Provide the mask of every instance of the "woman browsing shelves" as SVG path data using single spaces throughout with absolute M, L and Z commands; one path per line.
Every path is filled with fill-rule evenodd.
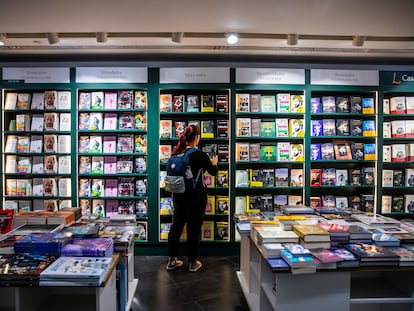
M 201 227 L 203 222 L 207 200 L 207 193 L 203 181 L 203 175 L 198 173 L 201 169 L 203 173 L 206 171 L 212 176 L 216 176 L 218 172 L 217 164 L 218 160 L 217 155 L 211 159 L 205 152 L 198 150 L 189 155 L 190 166 L 193 175 L 196 180 L 196 188 L 191 191 L 187 191 L 183 193 L 177 193 L 173 194 L 173 204 L 174 208 L 173 221 L 168 237 L 168 253 L 169 259 L 166 268 L 169 272 L 183 266 L 183 261 L 177 258 L 177 252 L 180 238 L 185 224 L 187 224 L 187 244 L 189 264 L 189 272 L 196 272 L 202 267 L 202 263 L 198 259 L 198 251 L 201 232 Z M 173 155 L 183 153 L 190 148 L 197 148 L 200 140 L 200 129 L 194 125 L 189 125 L 184 130 L 180 137 L 178 142 L 172 153 Z

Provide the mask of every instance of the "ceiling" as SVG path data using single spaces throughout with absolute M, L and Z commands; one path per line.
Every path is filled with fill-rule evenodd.
M 333 58 L 375 60 L 393 60 L 414 61 L 414 0 L 286 0 L 181 0 L 171 1 L 153 0 L 149 1 L 133 0 L 70 0 L 1 0 L 0 33 L 5 34 L 5 45 L 0 48 L 0 59 L 5 60 L 20 57 L 62 57 L 120 55 L 124 57 L 135 57 L 141 55 L 171 57 L 181 56 L 238 57 L 248 56 L 272 58 Z M 225 35 L 230 32 L 239 33 L 240 39 L 236 45 L 227 45 Z M 366 39 L 362 47 L 352 46 L 353 36 L 361 36 Z M 47 37 L 48 33 L 57 33 L 61 40 L 55 44 L 49 44 Z M 297 45 L 287 45 L 287 34 L 298 34 Z M 96 41 L 96 32 L 107 33 L 107 41 L 101 44 Z M 171 40 L 173 33 L 183 33 L 182 41 L 177 43 Z

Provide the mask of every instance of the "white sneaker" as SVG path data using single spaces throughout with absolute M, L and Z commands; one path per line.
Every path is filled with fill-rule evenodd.
M 166 266 L 166 270 L 169 271 L 171 271 L 181 267 L 183 265 L 183 261 L 180 260 L 176 257 L 170 257 L 168 262 Z
M 192 272 L 197 272 L 203 265 L 201 261 L 197 260 L 196 260 L 192 262 L 191 262 L 189 266 L 189 271 Z

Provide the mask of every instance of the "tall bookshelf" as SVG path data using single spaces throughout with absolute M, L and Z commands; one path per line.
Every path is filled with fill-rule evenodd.
M 201 231 L 201 242 L 227 242 L 231 241 L 230 223 L 231 219 L 230 192 L 230 117 L 231 100 L 228 85 L 219 84 L 223 80 L 229 82 L 229 68 L 185 68 L 181 70 L 175 71 L 172 78 L 170 68 L 163 68 L 160 72 L 159 116 L 160 120 L 159 139 L 159 168 L 160 176 L 159 183 L 160 187 L 159 198 L 159 242 L 166 242 L 168 238 L 168 233 L 172 222 L 173 206 L 171 194 L 164 190 L 163 180 L 165 176 L 165 164 L 178 141 L 179 136 L 187 125 L 194 124 L 200 127 L 201 135 L 199 149 L 205 152 L 211 157 L 218 155 L 218 167 L 219 171 L 217 176 L 211 176 L 205 171 L 203 179 L 208 191 L 208 201 L 205 212 L 205 216 Z M 205 75 L 203 79 L 213 79 L 214 85 L 199 85 L 197 79 L 198 75 Z M 171 78 L 180 83 L 171 84 Z M 186 240 L 185 230 L 181 239 Z M 216 81 L 215 72 L 220 76 Z
M 352 209 L 367 212 L 376 212 L 376 197 L 378 182 L 378 171 L 377 160 L 379 140 L 378 129 L 378 72 L 373 71 L 323 70 L 311 70 L 311 85 L 309 114 L 310 118 L 309 127 L 309 134 L 310 146 L 308 155 L 310 175 L 306 183 L 309 190 L 309 204 L 325 212 L 335 209 Z
M 79 204 L 84 214 L 96 214 L 103 218 L 118 214 L 131 214 L 137 216 L 138 226 L 142 226 L 144 231 L 135 238 L 141 241 L 147 241 L 147 236 L 143 232 L 147 232 L 148 203 L 147 194 L 147 91 L 143 89 L 128 89 L 122 88 L 100 89 L 78 89 L 77 96 L 77 143 L 78 191 Z
M 305 146 L 306 126 L 305 114 L 306 107 L 304 87 L 305 79 L 305 70 L 268 69 L 260 68 L 236 68 L 236 77 L 235 104 L 232 111 L 235 120 L 233 124 L 234 174 L 235 196 L 235 213 L 246 211 L 272 211 L 275 207 L 285 205 L 302 205 L 304 201 L 304 181 L 307 175 L 304 169 L 306 144 Z
M 379 159 L 380 175 L 379 181 L 381 186 L 378 195 L 378 209 L 380 213 L 399 218 L 410 217 L 414 212 L 414 162 L 414 97 L 412 77 L 413 77 L 413 72 L 382 72 L 380 76 L 381 80 L 381 99 L 380 103 L 381 115 L 381 126 L 380 130 L 383 138 L 382 150 L 379 151 L 381 155 Z
M 2 189 L 3 197 L 2 204 L 4 209 L 13 209 L 15 212 L 41 210 L 55 211 L 74 204 L 72 197 L 74 187 L 71 176 L 73 168 L 72 155 L 72 118 L 71 114 L 72 102 L 72 94 L 70 86 L 70 76 L 68 68 L 56 68 L 27 70 L 20 68 L 8 68 L 3 70 L 2 109 Z M 31 76 L 30 80 L 27 75 Z

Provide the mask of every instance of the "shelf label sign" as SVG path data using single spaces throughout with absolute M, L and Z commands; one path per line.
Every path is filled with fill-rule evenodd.
M 286 69 L 264 68 L 236 68 L 236 83 L 255 84 L 292 84 L 305 85 L 305 69 Z
M 381 85 L 393 86 L 400 85 L 410 85 L 414 84 L 414 72 L 410 71 L 389 71 L 385 72 L 380 72 L 380 77 Z
M 19 67 L 9 68 L 5 67 L 7 68 L 3 68 L 2 75 L 3 73 L 2 79 L 5 81 L 17 81 L 27 83 L 70 83 L 70 72 L 69 68 L 59 67 Z
M 311 69 L 311 85 L 324 85 L 365 86 L 379 86 L 379 71 L 373 70 L 341 70 L 319 69 Z
M 216 68 L 208 67 L 188 67 L 184 68 L 180 67 L 173 68 L 160 68 L 160 83 L 230 83 L 230 69 L 226 67 L 220 67 Z
M 130 67 L 76 67 L 76 82 L 79 83 L 148 83 L 148 68 Z

